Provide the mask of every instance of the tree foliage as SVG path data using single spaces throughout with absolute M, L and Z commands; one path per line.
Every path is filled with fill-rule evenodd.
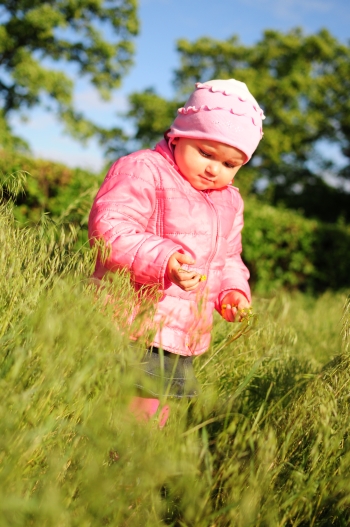
M 133 49 L 132 37 L 138 33 L 138 23 L 136 12 L 137 0 L 56 0 L 52 1 L 32 0 L 0 0 L 0 140 L 4 147 L 10 140 L 11 132 L 8 126 L 8 117 L 12 112 L 24 110 L 40 104 L 51 107 L 65 123 L 69 131 L 80 137 L 86 137 L 99 130 L 75 110 L 72 97 L 73 81 L 68 75 L 59 69 L 56 65 L 71 64 L 79 76 L 85 76 L 100 92 L 103 97 L 107 98 L 111 90 L 119 85 L 123 76 L 132 63 Z
M 197 81 L 203 81 L 213 78 L 236 78 L 246 83 L 265 111 L 264 137 L 250 165 L 254 169 L 255 191 L 257 180 L 270 182 L 265 192 L 266 199 L 272 203 L 281 202 L 302 209 L 307 213 L 331 221 L 339 216 L 350 217 L 350 199 L 343 189 L 346 180 L 350 178 L 350 47 L 339 42 L 325 29 L 314 35 L 306 35 L 298 28 L 285 34 L 272 30 L 265 31 L 261 40 L 252 46 L 244 46 L 235 35 L 224 42 L 204 37 L 192 42 L 185 40 L 178 41 L 177 48 L 180 55 L 180 67 L 175 73 L 175 85 L 178 90 L 178 99 L 184 100 Z M 161 128 L 166 129 L 171 121 L 167 115 L 174 107 L 174 101 L 164 101 L 163 122 L 152 121 L 150 109 L 152 102 L 150 92 L 130 96 L 131 108 L 129 115 L 134 118 L 137 126 L 136 137 L 146 145 Z M 154 109 L 160 105 L 159 97 L 153 94 Z M 308 199 L 315 191 L 322 201 Z M 340 189 L 332 188 L 328 181 L 336 181 Z
M 137 131 L 135 137 L 136 140 L 141 140 L 144 147 L 151 147 L 158 138 L 163 135 L 167 128 L 163 126 L 166 122 L 169 125 L 172 121 L 180 103 L 177 101 L 165 101 L 160 97 L 151 89 L 147 89 L 142 93 L 134 93 L 129 97 L 130 107 L 128 116 L 137 121 Z

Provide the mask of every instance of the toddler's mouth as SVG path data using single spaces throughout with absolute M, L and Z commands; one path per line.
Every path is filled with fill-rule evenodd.
M 201 174 L 200 178 L 203 179 L 208 182 L 213 183 L 215 181 L 214 178 L 209 178 L 205 176 L 202 176 Z

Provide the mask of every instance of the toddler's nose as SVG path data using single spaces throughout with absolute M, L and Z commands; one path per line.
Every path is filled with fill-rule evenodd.
M 216 176 L 218 175 L 219 168 L 215 162 L 211 162 L 207 164 L 206 171 L 209 175 Z

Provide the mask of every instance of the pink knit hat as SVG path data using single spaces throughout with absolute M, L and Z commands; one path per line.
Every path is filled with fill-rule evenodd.
M 203 83 L 196 83 L 196 87 L 183 108 L 178 109 L 178 114 L 171 126 L 170 130 L 167 134 L 169 138 L 182 137 L 214 140 L 234 147 L 246 154 L 246 164 L 256 149 L 262 137 L 262 121 L 265 117 L 262 110 L 248 89 L 245 83 L 232 79 L 227 80 L 213 80 Z

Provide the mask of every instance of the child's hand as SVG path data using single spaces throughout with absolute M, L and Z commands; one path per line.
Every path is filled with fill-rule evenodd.
M 168 279 L 177 285 L 185 291 L 190 291 L 195 290 L 198 286 L 199 282 L 203 279 L 199 273 L 180 268 L 183 264 L 192 265 L 196 262 L 188 255 L 183 254 L 176 251 L 169 259 L 166 270 Z
M 232 290 L 228 293 L 223 299 L 221 307 L 221 313 L 224 319 L 230 322 L 234 322 L 239 311 L 245 309 L 248 311 L 250 307 L 250 304 L 244 294 L 239 291 Z M 238 321 L 241 321 L 242 317 L 241 315 Z

